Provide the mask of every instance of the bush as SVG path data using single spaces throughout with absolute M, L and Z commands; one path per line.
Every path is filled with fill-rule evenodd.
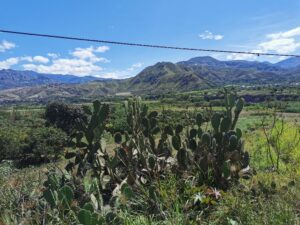
M 21 130 L 17 127 L 8 127 L 10 128 L 0 129 L 0 162 L 3 160 L 15 160 L 18 164 L 22 165 L 26 165 L 37 164 L 48 161 L 54 156 L 57 157 L 63 150 L 67 136 L 62 130 L 56 128 L 50 127 L 42 127 L 29 130 Z
M 77 107 L 68 105 L 64 103 L 58 102 L 49 103 L 46 107 L 45 113 L 46 125 L 52 125 L 63 130 L 64 131 L 68 134 L 71 134 L 75 127 L 76 121 L 77 120 L 86 121 L 87 117 L 85 113 L 84 113 L 82 109 Z
M 64 147 L 66 143 L 67 136 L 66 135 L 62 130 L 52 127 L 40 127 L 42 128 L 33 129 L 30 131 L 26 140 L 26 146 L 24 149 L 24 154 L 32 154 L 36 157 L 41 157 L 43 156 L 47 158 L 52 155 L 56 157 L 61 153 L 62 153 Z
M 23 134 L 18 130 L 14 128 L 7 128 L 3 129 L 0 129 L 0 162 L 5 159 L 13 159 L 19 157 L 22 151 L 23 144 L 25 134 Z
M 112 116 L 110 118 L 108 126 L 107 126 L 109 131 L 112 133 L 119 132 L 129 131 L 129 127 L 126 120 L 126 111 L 123 105 L 116 105 L 116 106 L 112 108 L 111 113 Z

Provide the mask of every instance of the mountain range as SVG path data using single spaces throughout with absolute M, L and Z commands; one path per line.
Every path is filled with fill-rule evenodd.
M 98 78 L 91 76 L 86 76 L 80 77 L 72 75 L 45 74 L 38 73 L 33 71 L 19 71 L 8 69 L 2 69 L 4 70 L 0 70 L 0 90 L 2 89 L 6 89 L 19 87 L 34 86 L 49 84 L 72 84 L 85 83 L 96 80 L 103 80 L 102 78 Z
M 64 75 L 42 74 L 31 71 L 0 70 L 0 103 L 24 101 L 47 101 L 57 99 L 69 99 L 76 98 L 80 99 L 91 98 L 128 92 L 136 94 L 156 94 L 170 92 L 181 92 L 225 85 L 228 84 L 291 84 L 300 82 L 300 58 L 289 58 L 277 63 L 251 61 L 241 60 L 221 61 L 208 56 L 198 57 L 176 63 L 166 62 L 159 62 L 154 65 L 147 67 L 134 77 L 120 80 L 110 79 L 103 79 L 90 76 L 80 77 L 72 75 Z

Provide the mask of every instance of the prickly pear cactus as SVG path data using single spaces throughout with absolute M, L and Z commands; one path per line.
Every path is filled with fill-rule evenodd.
M 168 127 L 168 133 L 172 135 L 172 144 L 174 149 L 178 151 L 177 156 L 178 167 L 180 171 L 185 170 L 188 172 L 195 173 L 195 170 L 201 173 L 201 182 L 207 182 L 211 185 L 219 186 L 221 188 L 225 189 L 228 187 L 231 180 L 239 178 L 239 172 L 249 166 L 249 156 L 248 152 L 244 150 L 242 136 L 242 131 L 238 128 L 234 130 L 244 105 L 244 100 L 241 98 L 236 99 L 235 95 L 229 92 L 225 89 L 224 99 L 225 105 L 225 111 L 213 113 L 209 122 L 212 129 L 208 129 L 207 131 L 203 131 L 202 127 L 206 122 L 202 119 L 205 117 L 198 113 L 195 118 L 196 124 L 191 128 L 187 127 L 187 132 L 181 132 L 182 129 L 176 129 L 172 132 Z M 191 153 L 189 157 L 188 151 Z
M 127 120 L 132 132 L 131 134 L 123 134 L 127 138 L 123 139 L 119 133 L 115 134 L 115 141 L 118 146 L 116 147 L 117 156 L 121 163 L 122 171 L 119 176 L 119 180 L 126 180 L 127 184 L 133 185 L 139 183 L 149 183 L 156 177 L 164 173 L 167 166 L 167 158 L 171 156 L 171 146 L 169 142 L 168 135 L 173 135 L 173 130 L 169 125 L 161 129 L 158 124 L 158 112 L 154 111 L 148 113 L 148 107 L 142 104 L 140 98 L 133 98 L 126 101 Z

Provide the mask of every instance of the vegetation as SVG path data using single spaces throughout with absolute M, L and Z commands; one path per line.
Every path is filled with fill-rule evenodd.
M 45 110 L 45 117 L 47 125 L 51 125 L 61 129 L 67 133 L 67 134 L 71 134 L 73 131 L 75 126 L 76 120 L 80 120 L 84 121 L 86 120 L 86 116 L 82 110 L 80 108 L 76 107 L 71 107 L 68 105 L 61 102 L 53 102 L 49 104 L 48 104 Z
M 98 99 L 91 104 L 71 105 L 64 103 L 52 103 L 47 106 L 4 107 L 0 108 L 0 157 L 0 224 L 176 224 L 299 224 L 300 180 L 300 127 L 297 110 L 298 100 L 270 98 L 256 101 L 245 102 L 249 95 L 254 96 L 268 94 L 275 88 L 265 88 L 258 90 L 246 90 L 229 87 L 224 90 L 214 89 L 170 95 L 150 96 L 126 98 L 122 97 L 101 103 Z M 287 88 L 274 91 L 292 95 L 297 91 L 292 88 Z M 296 112 L 291 113 L 289 107 L 294 107 Z

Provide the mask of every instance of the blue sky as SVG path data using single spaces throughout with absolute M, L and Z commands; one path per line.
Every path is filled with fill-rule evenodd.
M 1 0 L 0 28 L 3 29 L 83 37 L 108 40 L 180 46 L 187 47 L 253 51 L 281 53 L 300 54 L 300 0 L 211 0 L 207 1 L 193 0 L 90 0 L 43 0 Z M 145 67 L 160 61 L 168 61 L 175 62 L 188 59 L 196 56 L 207 55 L 207 53 L 190 52 L 160 49 L 153 49 L 121 46 L 92 44 L 83 42 L 27 37 L 0 33 L 0 69 L 7 69 L 32 70 L 47 73 L 73 74 L 78 76 L 89 75 L 105 77 L 122 78 L 134 76 Z M 243 55 L 221 54 L 210 55 L 223 60 L 228 59 L 267 60 L 273 62 L 283 59 L 278 57 L 259 57 Z

